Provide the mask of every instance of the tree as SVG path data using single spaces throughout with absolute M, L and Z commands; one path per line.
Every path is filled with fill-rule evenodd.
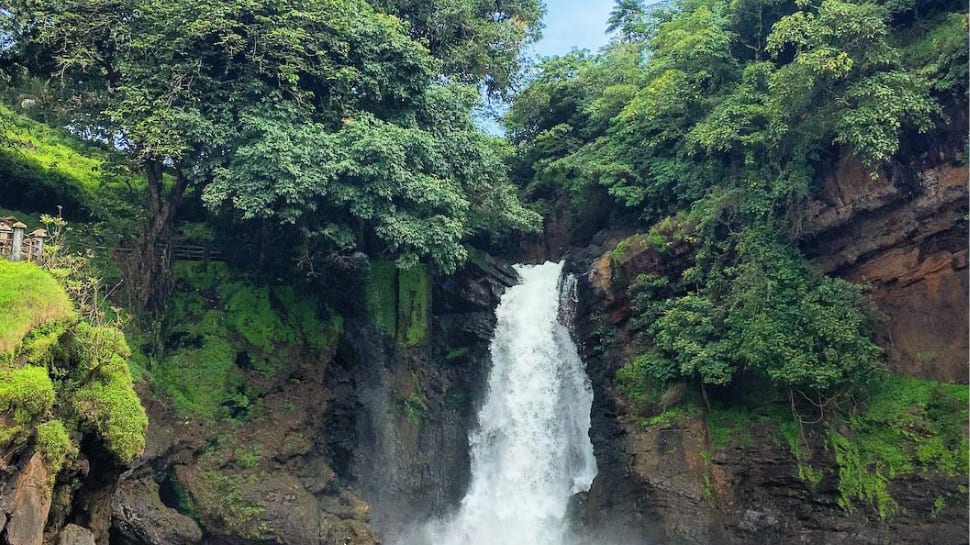
M 607 20 L 607 33 L 614 33 L 619 32 L 623 41 L 634 41 L 645 34 L 645 23 L 646 11 L 643 0 L 617 0 Z
M 418 0 L 375 0 L 375 7 L 400 18 L 407 23 L 409 32 L 417 41 L 426 46 L 432 55 L 443 62 L 442 74 L 450 79 L 467 84 L 483 85 L 488 95 L 492 97 L 508 98 L 522 67 L 521 51 L 523 47 L 539 38 L 543 9 L 539 0 L 441 0 L 434 2 Z
M 55 59 L 54 82 L 60 86 L 74 126 L 116 141 L 134 168 L 145 173 L 151 219 L 139 241 L 132 277 L 138 281 L 137 302 L 144 308 L 159 311 L 169 279 L 165 262 L 155 254 L 159 243 L 169 240 L 178 207 L 188 193 L 202 194 L 213 208 L 223 204 L 247 217 L 272 217 L 301 227 L 307 238 L 329 241 L 342 250 L 357 246 L 369 249 L 381 245 L 410 260 L 426 258 L 450 271 L 464 256 L 460 241 L 473 230 L 474 218 L 495 201 L 502 201 L 505 209 L 492 226 L 521 212 L 516 226 L 534 228 L 538 218 L 520 209 L 484 139 L 468 124 L 469 94 L 435 82 L 444 64 L 413 38 L 401 20 L 377 11 L 363 0 L 246 0 L 230 3 L 214 0 L 20 0 L 10 5 L 17 44 L 46 48 Z M 459 141 L 476 149 L 462 149 L 493 169 L 491 195 L 485 196 L 451 147 Z M 313 213 L 326 211 L 323 221 Z

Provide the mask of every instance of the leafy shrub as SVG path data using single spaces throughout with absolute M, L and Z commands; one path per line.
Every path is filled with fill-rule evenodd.
M 626 367 L 619 377 L 632 393 L 635 381 L 652 381 L 660 385 L 683 380 L 695 380 L 705 384 L 726 385 L 742 370 L 763 374 L 779 389 L 795 389 L 824 394 L 843 388 L 862 385 L 880 369 L 880 350 L 870 339 L 870 324 L 864 298 L 858 288 L 844 281 L 823 276 L 814 271 L 794 250 L 780 243 L 764 230 L 748 229 L 739 236 L 734 247 L 735 265 L 707 275 L 701 288 L 683 295 L 641 302 L 644 311 L 653 317 L 647 328 L 649 349 Z
M 835 453 L 839 471 L 840 506 L 853 511 L 858 500 L 874 504 L 884 519 L 898 512 L 898 505 L 890 494 L 889 483 L 897 476 L 918 471 L 931 471 L 953 476 L 966 475 L 970 445 L 965 433 L 970 393 L 966 385 L 945 384 L 913 377 L 889 376 L 874 387 L 865 411 L 848 419 L 853 435 L 847 436 L 833 430 L 828 431 L 829 442 Z

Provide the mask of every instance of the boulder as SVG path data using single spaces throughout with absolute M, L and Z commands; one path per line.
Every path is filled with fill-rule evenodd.
M 10 500 L 4 502 L 4 508 L 9 514 L 9 520 L 6 526 L 6 540 L 9 545 L 43 545 L 43 530 L 48 517 L 51 505 L 53 479 L 40 453 L 36 452 L 30 458 L 16 478 L 16 483 L 9 493 Z
M 163 504 L 159 495 L 159 486 L 152 478 L 147 477 L 135 480 L 122 481 L 112 503 L 112 518 L 114 528 L 131 542 L 149 545 L 193 545 L 201 541 L 202 533 L 198 525 L 190 518 Z
M 94 535 L 88 529 L 74 524 L 68 524 L 61 530 L 57 545 L 95 545 Z

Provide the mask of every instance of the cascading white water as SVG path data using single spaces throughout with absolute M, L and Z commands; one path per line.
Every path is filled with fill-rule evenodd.
M 561 262 L 533 266 L 515 266 L 522 282 L 506 291 L 497 309 L 497 325 L 490 347 L 492 362 L 486 400 L 479 414 L 479 428 L 470 434 L 471 458 L 471 483 L 459 509 L 452 517 L 427 524 L 416 537 L 405 540 L 408 545 L 562 545 L 568 541 L 567 509 L 571 495 L 588 490 L 597 470 L 589 436 L 592 389 L 567 328 L 559 321 Z

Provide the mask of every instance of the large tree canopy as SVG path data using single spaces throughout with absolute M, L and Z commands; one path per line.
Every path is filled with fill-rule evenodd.
M 376 7 L 399 17 L 407 23 L 410 34 L 427 47 L 431 54 L 442 61 L 444 75 L 460 82 L 484 85 L 489 95 L 507 98 L 521 70 L 521 47 L 538 39 L 543 9 L 539 0 L 442 0 L 431 2 L 424 0 L 375 0 Z
M 489 42 L 505 54 L 490 67 L 475 66 L 415 37 L 423 15 L 414 13 L 408 23 L 361 0 L 174 0 L 19 0 L 11 3 L 7 24 L 16 45 L 7 55 L 19 55 L 41 75 L 49 75 L 62 94 L 61 103 L 74 128 L 117 141 L 132 163 L 146 173 L 152 221 L 143 240 L 142 277 L 149 283 L 160 273 L 151 248 L 170 234 L 175 211 L 186 192 L 197 190 L 211 207 L 296 225 L 307 240 L 345 252 L 354 248 L 385 253 L 409 261 L 426 259 L 446 271 L 454 270 L 466 254 L 461 242 L 474 233 L 536 228 L 539 219 L 520 206 L 502 168 L 503 149 L 473 126 L 471 111 L 479 97 L 474 87 L 461 86 L 509 70 L 539 12 L 524 5 L 509 6 L 508 22 L 520 32 L 511 41 Z M 462 14 L 467 24 L 486 24 L 494 16 L 481 10 Z M 47 53 L 54 62 L 38 61 Z

